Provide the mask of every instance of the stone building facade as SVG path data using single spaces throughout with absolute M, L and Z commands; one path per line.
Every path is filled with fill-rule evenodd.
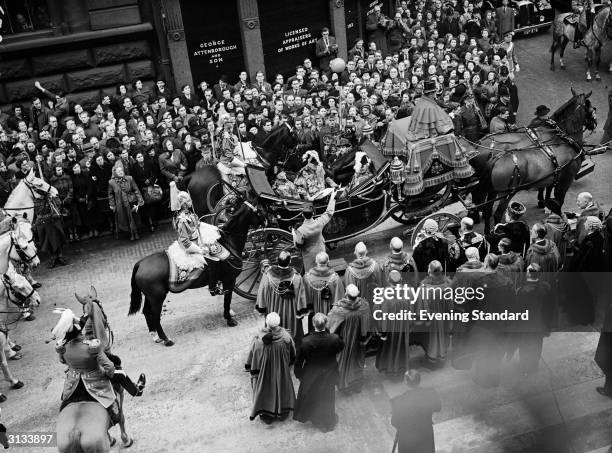
M 329 27 L 339 45 L 339 55 L 344 58 L 356 37 L 364 36 L 365 17 L 375 3 L 383 3 L 384 10 L 389 11 L 393 0 L 231 0 L 224 2 L 189 0 L 25 0 L 0 0 L 6 14 L 0 32 L 4 36 L 0 46 L 0 105 L 5 109 L 16 102 L 26 105 L 37 92 L 33 82 L 39 80 L 48 90 L 69 92 L 70 100 L 93 109 L 103 94 L 114 94 L 118 84 L 140 79 L 149 87 L 159 75 L 176 88 L 186 84 L 197 85 L 202 79 L 214 84 L 222 73 L 235 81 L 240 70 L 246 70 L 253 81 L 256 72 L 262 70 L 269 79 L 277 72 L 288 74 L 307 56 L 312 57 L 315 64 L 314 45 L 322 27 Z M 31 6 L 31 11 L 15 10 L 25 4 Z

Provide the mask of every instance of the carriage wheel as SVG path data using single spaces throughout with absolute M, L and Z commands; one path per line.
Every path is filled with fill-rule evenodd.
M 276 264 L 276 260 L 280 251 L 285 250 L 289 251 L 292 257 L 291 264 L 297 271 L 301 273 L 303 266 L 301 255 L 294 245 L 292 235 L 288 232 L 284 230 L 276 228 L 263 228 L 249 232 L 243 253 L 243 266 L 241 274 L 237 277 L 234 289 L 235 293 L 250 300 L 256 300 L 258 289 L 262 274 L 261 267 L 262 260 L 268 260 L 271 265 Z
M 405 225 L 413 225 L 416 220 L 424 217 L 444 206 L 451 196 L 452 192 L 452 180 L 434 192 L 433 189 L 429 197 L 423 194 L 414 199 L 407 197 L 394 208 L 390 215 L 394 220 Z
M 446 233 L 448 225 L 452 223 L 461 224 L 461 219 L 455 215 L 448 213 L 439 212 L 430 215 L 420 220 L 414 229 L 411 236 L 411 244 L 414 249 L 415 245 L 422 239 L 424 235 L 422 230 L 426 220 L 431 219 L 435 220 L 438 224 L 438 231 L 441 233 Z

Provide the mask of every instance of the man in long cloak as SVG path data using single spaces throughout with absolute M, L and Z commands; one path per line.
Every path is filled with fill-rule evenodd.
M 256 309 L 261 313 L 277 312 L 280 317 L 280 326 L 288 330 L 294 340 L 299 344 L 303 335 L 301 319 L 307 312 L 307 306 L 303 281 L 299 273 L 290 265 L 291 255 L 286 251 L 281 251 L 278 256 L 277 264 L 269 267 L 263 274 L 259 287 L 256 302 Z
M 403 241 L 398 237 L 393 237 L 390 242 L 390 252 L 385 261 L 383 267 L 385 281 L 388 281 L 389 275 L 394 270 L 399 272 L 402 278 L 400 284 L 406 284 L 414 286 L 418 283 L 417 278 L 418 278 L 416 265 L 411 255 L 403 250 Z
M 383 315 L 383 320 L 379 321 L 379 325 L 378 329 L 381 335 L 381 345 L 376 356 L 376 367 L 380 372 L 384 372 L 389 376 L 403 375 L 403 373 L 409 369 L 409 345 L 410 323 L 409 319 L 401 320 L 390 320 L 383 314 L 394 313 L 401 313 L 405 310 L 410 311 L 414 308 L 409 299 L 393 297 L 391 298 L 385 298 L 379 307 Z M 397 270 L 391 270 L 387 279 L 389 287 L 394 288 L 398 285 L 402 285 L 402 274 Z
M 444 274 L 442 265 L 439 261 L 435 260 L 430 262 L 427 271 L 427 277 L 421 282 L 422 294 L 416 304 L 416 310 L 426 310 L 427 314 L 446 313 L 450 312 L 453 306 L 453 300 L 450 298 L 445 298 L 444 293 L 446 289 L 451 287 L 451 281 Z M 424 337 L 424 347 L 426 356 L 430 363 L 438 363 L 445 360 L 450 342 L 450 332 L 453 323 L 449 321 L 435 319 L 425 323 L 425 329 L 427 333 Z M 421 326 L 420 330 L 424 330 Z
M 300 386 L 294 412 L 294 419 L 303 422 L 312 421 L 314 425 L 324 432 L 333 430 L 337 422 L 337 416 L 335 412 L 335 388 L 339 378 L 338 365 L 336 356 L 344 347 L 344 343 L 338 335 L 331 333 L 326 329 L 328 318 L 323 313 L 319 312 L 314 315 L 313 322 L 315 331 L 305 336 L 302 344 L 298 350 L 294 371 L 300 382 Z
M 321 252 L 316 255 L 316 266 L 310 269 L 303 278 L 306 301 L 309 312 L 309 328 L 312 324 L 312 318 L 315 313 L 322 313 L 327 315 L 331 309 L 333 304 L 344 296 L 344 284 L 339 276 L 329 265 L 329 257 L 326 252 Z
M 415 245 L 413 252 L 413 258 L 419 273 L 426 274 L 428 270 L 429 263 L 434 260 L 441 262 L 445 270 L 449 256 L 448 249 L 448 242 L 439 231 L 438 223 L 432 219 L 428 219 L 424 222 L 423 229 L 423 238 Z
M 267 425 L 276 419 L 284 420 L 294 408 L 295 402 L 295 393 L 291 376 L 290 369 L 296 357 L 295 345 L 288 331 L 280 326 L 280 316 L 276 313 L 271 311 L 266 317 L 266 326 L 255 337 L 252 342 L 245 366 L 246 370 L 250 372 L 253 395 L 253 405 L 249 420 L 254 420 L 258 415 Z
M 473 379 L 475 383 L 485 388 L 497 387 L 500 383 L 500 369 L 502 358 L 504 354 L 506 321 L 477 320 L 472 329 L 475 344 L 480 345 Z M 485 271 L 478 283 L 484 290 L 484 298 L 479 303 L 477 308 L 487 313 L 501 313 L 505 310 L 513 311 L 515 296 L 514 286 L 511 279 L 497 271 L 499 257 L 492 253 L 485 256 Z
M 604 321 L 595 355 L 595 361 L 604 374 L 605 378 L 604 385 L 596 388 L 596 391 L 602 395 L 612 398 L 612 303 L 607 308 Z
M 359 242 L 355 247 L 354 253 L 356 258 L 349 265 L 345 274 L 345 288 L 352 284 L 358 288 L 360 296 L 366 300 L 370 304 L 370 308 L 373 309 L 373 294 L 375 288 L 383 286 L 383 272 L 381 266 L 373 259 L 367 256 L 368 251 L 366 246 L 363 242 Z
M 360 392 L 362 387 L 363 371 L 365 364 L 365 343 L 370 329 L 371 315 L 370 306 L 364 298 L 360 297 L 358 288 L 353 283 L 346 286 L 346 297 L 335 303 L 328 316 L 329 320 L 329 329 L 331 333 L 337 333 L 344 341 L 345 347 L 340 353 L 338 358 L 340 375 L 338 385 L 338 390 L 349 392 Z

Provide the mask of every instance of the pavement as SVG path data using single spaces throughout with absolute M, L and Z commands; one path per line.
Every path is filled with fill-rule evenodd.
M 2 421 L 12 433 L 54 431 L 65 367 L 59 363 L 52 344 L 45 344 L 58 317 L 50 312 L 55 307 L 81 308 L 73 296 L 74 291 L 94 284 L 116 336 L 115 352 L 122 357 L 127 372 L 135 379 L 141 371 L 147 374 L 148 385 L 144 396 L 135 400 L 127 396 L 125 407 L 129 434 L 136 438 L 130 452 L 247 452 L 281 451 L 326 453 L 331 452 L 390 452 L 395 434 L 389 422 L 389 399 L 403 391 L 402 384 L 389 380 L 377 372 L 371 357 L 367 362 L 363 392 L 349 396 L 337 395 L 339 423 L 335 431 L 323 435 L 310 425 L 289 420 L 267 426 L 257 420 L 250 422 L 251 390 L 244 363 L 252 336 L 263 323 L 252 302 L 234 296 L 233 308 L 240 326 L 229 329 L 222 318 L 222 298 L 212 297 L 203 289 L 168 295 L 162 319 L 166 333 L 177 343 L 169 348 L 154 343 L 149 335 L 142 315 L 127 317 L 133 263 L 144 256 L 166 248 L 175 237 L 169 226 L 165 226 L 135 242 L 104 238 L 72 244 L 67 251 L 69 265 L 49 270 L 44 265 L 34 274 L 44 284 L 40 291 L 43 301 L 34 322 L 16 324 L 9 334 L 23 346 L 23 360 L 8 363 L 13 374 L 27 384 L 20 390 L 10 390 L 4 381 L 0 389 L 9 398 L 2 406 Z M 538 373 L 525 379 L 516 371 L 517 359 L 503 364 L 502 385 L 496 389 L 483 389 L 473 384 L 470 371 L 457 371 L 447 364 L 433 371 L 424 366 L 421 350 L 411 350 L 411 365 L 422 373 L 422 385 L 435 388 L 442 398 L 442 410 L 433 417 L 437 451 L 445 453 L 472 452 L 605 452 L 612 443 L 612 400 L 595 393 L 595 387 L 603 384 L 602 374 L 592 360 L 599 333 L 595 330 L 578 332 L 556 332 L 546 339 Z M 519 122 L 527 122 L 538 104 L 546 103 L 553 109 L 571 97 L 569 87 L 572 83 L 576 91 L 593 91 L 592 100 L 599 109 L 600 128 L 607 110 L 607 88 L 612 82 L 610 74 L 602 72 L 603 82 L 584 82 L 583 51 L 566 50 L 566 71 L 549 72 L 549 34 L 516 41 L 521 70 L 518 82 L 521 100 Z M 612 202 L 611 155 L 595 156 L 595 172 L 572 186 L 565 209 L 571 210 L 574 197 L 579 191 L 588 190 L 609 209 Z M 381 260 L 386 253 L 390 236 L 401 235 L 405 227 L 388 222 L 371 235 L 340 243 L 330 256 L 350 260 L 354 244 L 361 239 L 369 245 L 371 256 Z M 527 192 L 518 197 L 527 204 L 529 222 L 543 217 L 543 212 L 535 208 L 535 194 Z M 54 451 L 46 448 L 17 448 L 13 451 Z M 605 47 L 602 61 L 611 61 L 611 51 Z M 600 130 L 586 141 L 598 143 Z

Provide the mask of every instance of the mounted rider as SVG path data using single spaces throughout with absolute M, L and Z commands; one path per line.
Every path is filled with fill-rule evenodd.
M 583 38 L 586 32 L 592 24 L 595 13 L 595 5 L 594 0 L 572 0 L 572 11 L 578 15 L 578 20 L 576 28 L 575 26 L 574 45 L 574 49 L 584 45 Z
M 181 268 L 185 267 L 188 271 L 208 266 L 209 288 L 211 295 L 220 295 L 224 293 L 220 278 L 218 261 L 226 260 L 230 255 L 229 251 L 218 242 L 220 235 L 218 228 L 214 226 L 200 221 L 198 217 L 192 210 L 192 201 L 188 192 L 180 191 L 177 196 L 178 211 L 173 220 L 173 225 L 178 235 L 177 243 L 186 259 L 177 260 L 176 264 Z M 178 253 L 169 253 L 175 258 Z
M 539 105 L 534 113 L 535 117 L 531 121 L 528 126 L 528 128 L 533 129 L 540 127 L 551 128 L 555 129 L 558 127 L 556 122 L 548 117 L 550 110 L 546 105 Z

